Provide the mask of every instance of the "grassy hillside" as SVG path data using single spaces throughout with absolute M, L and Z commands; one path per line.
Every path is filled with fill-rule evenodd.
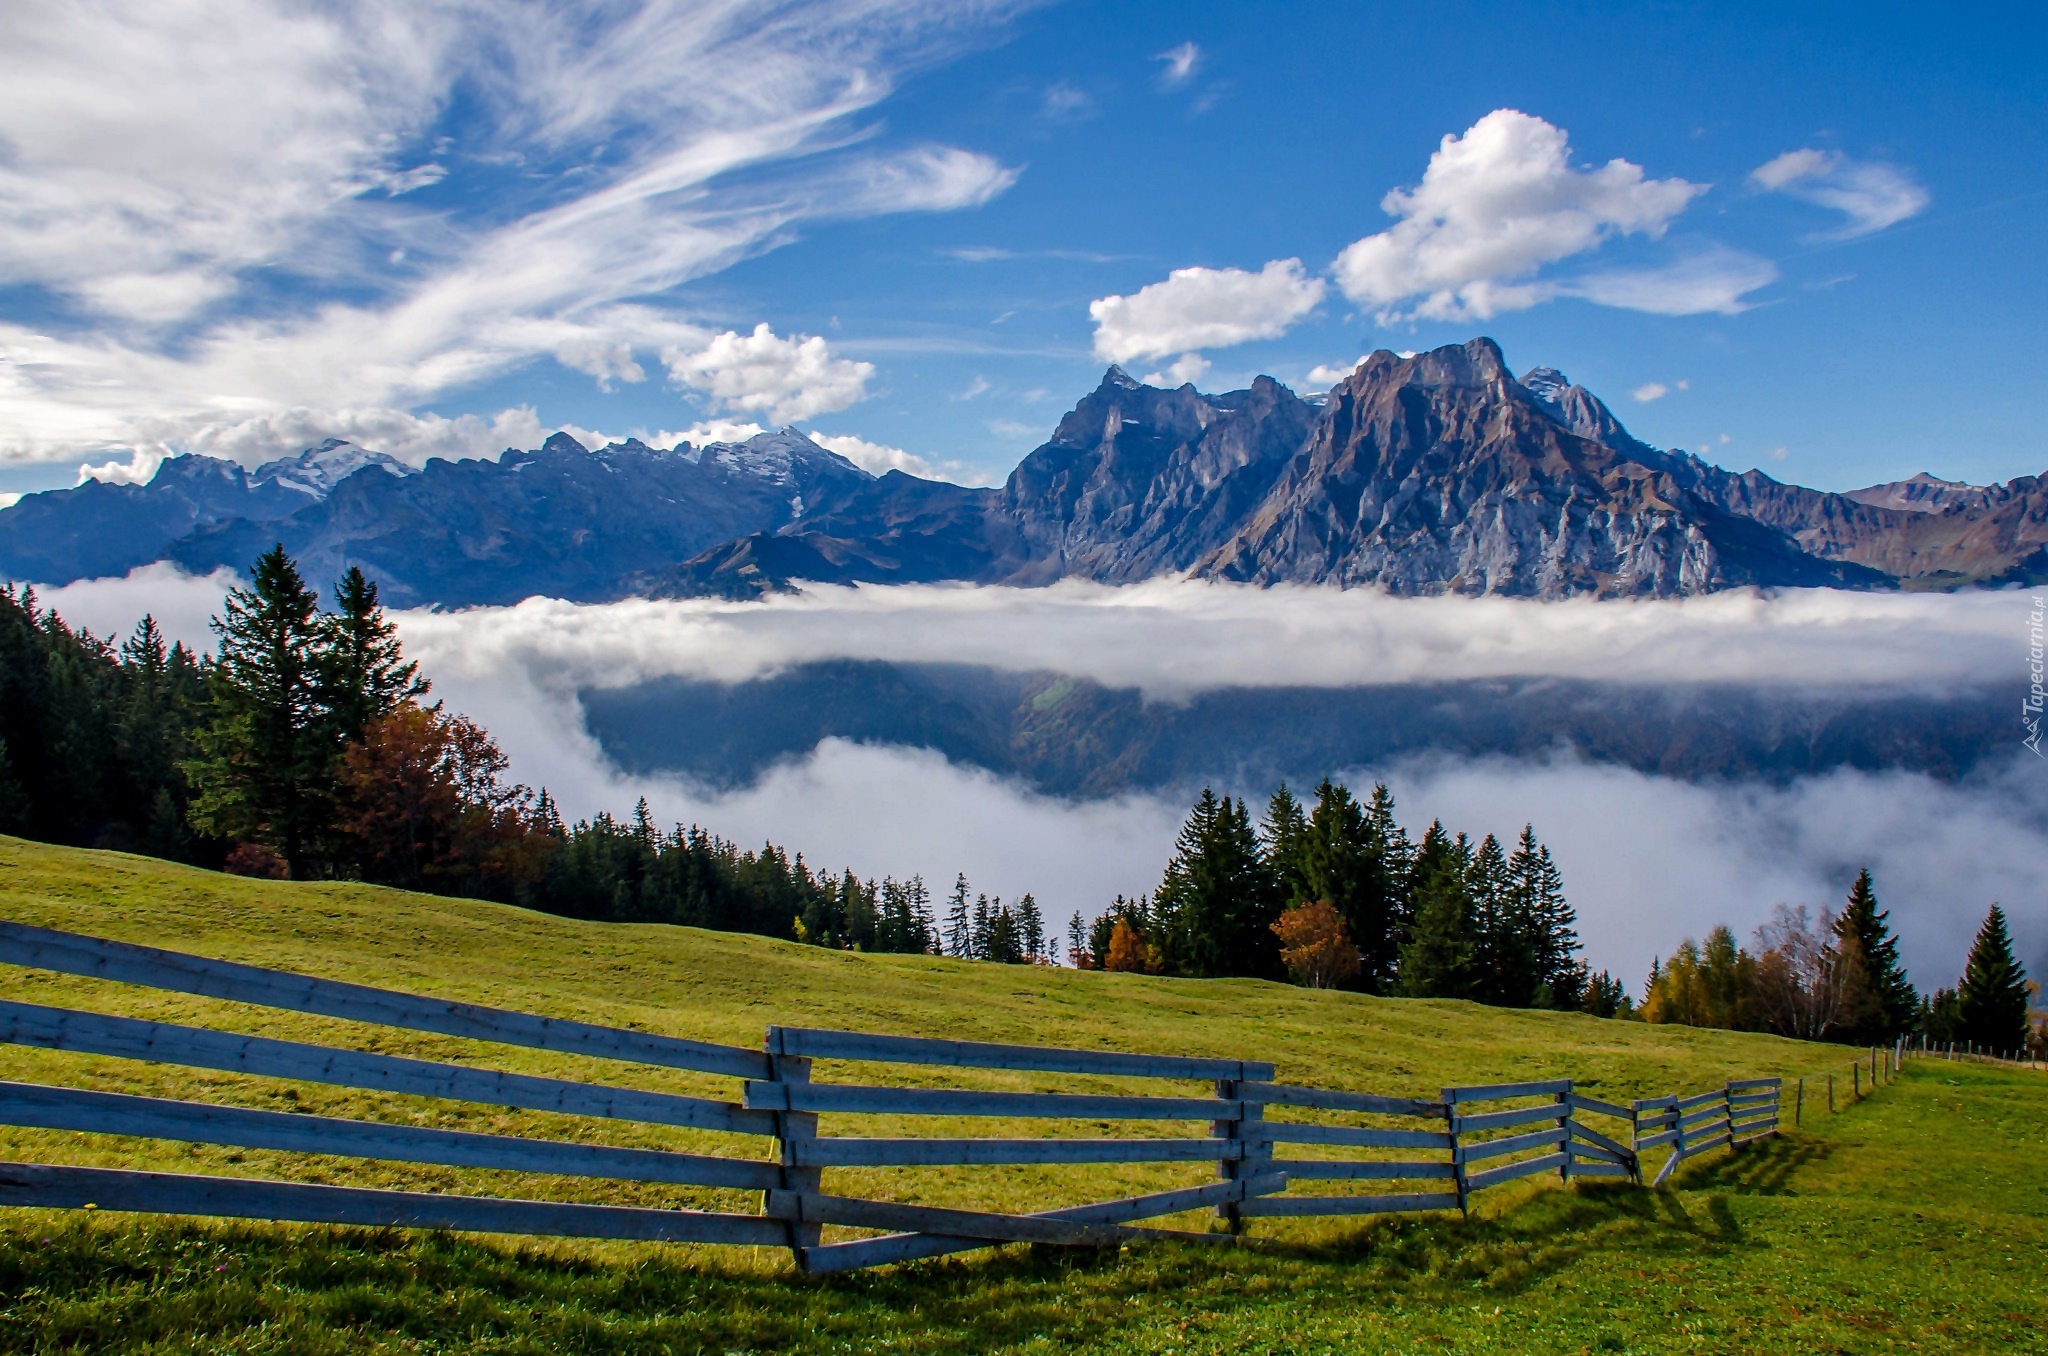
M 1259 1227 L 1292 1241 L 1277 1257 L 1170 1248 L 1105 1259 L 1012 1252 L 818 1284 L 789 1281 L 780 1254 L 548 1243 L 0 1212 L 0 1350 L 590 1350 L 1582 1351 L 2015 1349 L 2048 1341 L 2031 1294 L 2048 1244 L 2048 1188 L 2036 1173 L 2048 1123 L 2048 1078 L 1928 1063 L 1872 1100 L 1777 1143 L 1689 1168 L 1664 1192 L 1536 1185 L 1490 1194 L 1478 1216 Z M 1289 1080 L 1386 1092 L 1431 1093 L 1443 1084 L 1568 1075 L 1610 1100 L 1836 1063 L 1842 1052 L 1764 1037 L 1298 990 L 1257 982 L 1195 982 L 842 953 L 685 929 L 582 924 L 495 906 L 347 885 L 281 885 L 0 838 L 0 917 L 396 988 L 751 1046 L 770 1022 L 1093 1047 L 1271 1058 Z M 732 1082 L 398 1032 L 4 968 L 0 988 L 9 997 L 518 1069 L 731 1095 Z M 307 1158 L 0 1128 L 0 1157 L 749 1210 L 748 1196 Z M 1 1049 L 0 1077 L 527 1134 L 592 1136 L 590 1122 L 37 1051 Z M 828 1188 L 942 1203 L 1029 1209 L 1099 1195 L 1066 1169 L 828 1172 Z M 607 1142 L 762 1152 L 762 1142 L 631 1125 L 597 1127 Z M 945 1072 L 945 1080 L 994 1087 L 1117 1087 L 1115 1081 Z M 1201 1165 L 1117 1170 L 1131 1191 L 1204 1179 Z M 951 1127 L 958 1134 L 1033 1133 L 984 1121 Z M 828 1117 L 828 1134 L 888 1125 Z

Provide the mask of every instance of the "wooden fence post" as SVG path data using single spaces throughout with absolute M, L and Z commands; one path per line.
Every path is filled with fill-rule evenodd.
M 1565 1089 L 1556 1094 L 1556 1100 L 1564 1114 L 1561 1125 L 1565 1135 L 1564 1144 L 1564 1157 L 1559 1166 L 1559 1177 L 1561 1182 L 1568 1183 L 1571 1177 L 1572 1153 L 1572 1126 L 1571 1089 L 1574 1085 L 1573 1080 L 1566 1080 Z
M 1835 1104 L 1833 1076 L 1831 1072 L 1826 1075 L 1827 1085 L 1827 1096 L 1828 1110 L 1831 1116 L 1835 1111 Z
M 1257 1137 L 1255 1133 L 1263 1122 L 1264 1104 L 1246 1103 L 1241 1106 L 1241 1119 L 1211 1121 L 1211 1134 L 1235 1146 L 1235 1157 L 1228 1153 L 1218 1161 L 1218 1176 L 1226 1180 L 1237 1180 L 1260 1176 L 1266 1171 L 1264 1164 L 1271 1159 L 1271 1143 Z M 1229 1233 L 1243 1233 L 1244 1223 L 1239 1202 L 1231 1201 L 1214 1207 L 1217 1217 L 1225 1221 Z M 1218 1079 L 1213 1086 L 1218 1100 L 1239 1101 L 1242 1094 L 1243 1080 Z
M 792 1195 L 795 1208 L 787 1212 L 785 1229 L 792 1258 L 799 1271 L 809 1271 L 808 1250 L 821 1244 L 822 1224 L 805 1220 L 804 1202 L 821 1194 L 822 1168 L 801 1166 L 801 1148 L 817 1139 L 818 1113 L 788 1110 L 786 1097 L 781 1108 L 774 1112 L 783 1190 Z M 781 1084 L 808 1084 L 811 1080 L 811 1059 L 784 1054 L 783 1030 L 778 1026 L 770 1026 L 763 1045 L 769 1060 L 771 1081 Z
M 1801 1124 L 1803 1109 L 1803 1076 L 1797 1080 L 1795 1096 L 1795 1129 Z
M 1453 1171 L 1454 1186 L 1458 1207 L 1462 1214 L 1469 1214 L 1469 1191 L 1466 1167 L 1462 1157 L 1459 1129 L 1460 1119 L 1453 1089 L 1443 1088 L 1440 1095 L 1445 1106 Z
M 1861 1060 L 1852 1062 L 1851 1068 L 1852 1072 L 1852 1104 L 1857 1101 L 1863 1096 L 1860 1082 Z

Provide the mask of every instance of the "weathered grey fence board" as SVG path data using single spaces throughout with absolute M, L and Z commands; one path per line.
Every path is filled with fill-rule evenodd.
M 1114 1224 L 1199 1210 L 1285 1189 L 1285 1175 L 1274 1174 L 1263 1177 L 1228 1181 L 1076 1207 L 1034 1213 L 1032 1217 L 1095 1224 Z M 990 1240 L 915 1232 L 830 1244 L 807 1249 L 801 1264 L 813 1274 L 827 1274 L 990 1247 Z
M 249 1148 L 501 1170 L 761 1190 L 779 1185 L 775 1164 L 656 1150 L 612 1147 L 271 1111 L 0 1081 L 0 1124 L 215 1144 Z
M 1678 1099 L 1673 1104 L 1673 1108 L 1681 1113 L 1725 1099 L 1725 1090 L 1717 1089 L 1712 1091 Z
M 1566 1163 L 1568 1157 L 1561 1152 L 1529 1160 L 1510 1164 L 1469 1175 L 1467 1179 L 1467 1192 L 1477 1191 L 1512 1180 L 1554 1170 Z
M 1473 1115 L 1453 1115 L 1452 1128 L 1458 1135 L 1470 1134 L 1547 1121 L 1553 1122 L 1565 1119 L 1569 1111 L 1565 1105 L 1554 1104 Z
M 1258 1124 L 1255 1131 L 1267 1141 L 1381 1148 L 1421 1148 L 1450 1149 L 1453 1137 L 1447 1132 L 1391 1130 L 1370 1127 L 1328 1126 L 1266 1121 Z
M 1339 1216 L 1433 1210 L 1455 1210 L 1460 1207 L 1456 1193 L 1403 1193 L 1388 1195 L 1323 1196 L 1277 1195 L 1248 1200 L 1240 1207 L 1243 1214 L 1254 1217 L 1294 1217 Z
M 1624 1167 L 1631 1166 L 1631 1156 L 1625 1153 L 1617 1153 L 1595 1145 L 1574 1141 L 1566 1145 L 1567 1151 L 1577 1159 L 1611 1162 Z
M 1731 1138 L 1731 1144 L 1737 1146 L 1746 1144 L 1767 1138 L 1777 1133 L 1777 1124 L 1774 1122 L 1754 1133 Z
M 1117 1163 L 1213 1161 L 1243 1157 L 1246 1146 L 1240 1142 L 1216 1138 L 1149 1140 L 1125 1139 L 872 1139 L 848 1137 L 820 1137 L 800 1144 L 793 1155 L 798 1165 L 819 1167 Z
M 1754 1106 L 1775 1105 L 1779 1099 L 1779 1093 L 1772 1093 L 1749 1095 L 1731 1095 L 1727 1101 L 1732 1108 L 1740 1108 Z
M 729 1102 L 509 1073 L 7 1001 L 0 1001 L 0 1042 L 380 1091 L 553 1112 L 771 1136 L 774 1132 L 774 1117 Z
M 1726 1086 L 1731 1092 L 1742 1091 L 1755 1088 L 1781 1088 L 1783 1080 L 1779 1077 L 1758 1078 L 1760 1079 L 1732 1080 Z
M 1632 1155 L 1632 1150 L 1614 1139 L 1574 1120 L 1570 1126 L 1571 1133 L 1578 1138 L 1616 1154 L 1627 1156 Z
M 1567 1133 L 1563 1127 L 1551 1130 L 1538 1131 L 1489 1141 L 1458 1144 L 1453 1153 L 1454 1162 L 1467 1163 L 1503 1156 L 1530 1149 L 1561 1144 L 1565 1141 Z
M 1501 1100 L 1531 1096 L 1553 1096 L 1559 1093 L 1568 1093 L 1571 1088 L 1571 1080 L 1552 1080 L 1517 1084 L 1485 1085 L 1445 1088 L 1443 1095 L 1446 1101 L 1456 1103 L 1472 1101 Z
M 1285 1173 L 1290 1181 L 1451 1178 L 1455 1176 L 1455 1166 L 1447 1162 L 1406 1162 L 1396 1161 L 1275 1159 L 1270 1166 L 1276 1171 Z
M 293 1011 L 480 1040 L 747 1078 L 768 1077 L 767 1057 L 756 1051 L 413 995 L 0 921 L 0 962 Z
M 1575 1110 L 1584 1110 L 1624 1120 L 1633 1120 L 1634 1113 L 1627 1108 L 1595 1099 L 1573 1091 L 1569 1097 L 1569 1104 Z
M 788 1221 L 945 1234 L 994 1242 L 1027 1242 L 1068 1245 L 1113 1246 L 1122 1239 L 1121 1229 L 1114 1225 L 895 1203 L 828 1195 L 817 1195 L 778 1190 L 768 1193 L 766 1215 Z
M 1241 1118 L 1244 1103 L 1210 1098 L 1179 1098 L 1063 1093 L 1041 1093 L 750 1081 L 745 1086 L 745 1107 L 753 1110 L 984 1117 L 1029 1117 L 1055 1119 L 1211 1120 Z
M 1270 1083 L 1247 1082 L 1240 1087 L 1240 1094 L 1244 1100 L 1279 1105 L 1380 1114 L 1444 1119 L 1448 1111 L 1445 1103 L 1419 1099 L 1390 1097 Z
M 0 1206 L 74 1208 L 342 1225 L 460 1230 L 470 1232 L 630 1240 L 780 1246 L 784 1239 L 782 1223 L 758 1216 L 404 1192 L 260 1180 L 0 1162 Z
M 1717 1105 L 1698 1110 L 1681 1117 L 1676 1127 L 1689 1133 L 1697 1126 L 1717 1120 L 1726 1120 L 1728 1113 L 1725 1107 Z
M 1029 1046 L 882 1035 L 792 1027 L 777 1027 L 785 1052 L 815 1059 L 922 1064 L 1014 1070 L 1201 1080 L 1230 1079 L 1270 1081 L 1275 1069 L 1268 1062 L 1071 1050 Z

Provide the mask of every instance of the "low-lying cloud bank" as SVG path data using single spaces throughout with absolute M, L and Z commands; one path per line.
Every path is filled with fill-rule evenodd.
M 805 660 L 857 657 L 1059 670 L 1171 699 L 1221 686 L 1366 684 L 1542 674 L 1652 683 L 1727 681 L 1938 687 L 2015 673 L 2014 756 L 1957 785 L 1907 773 L 1840 772 L 1780 786 L 1687 783 L 1579 762 L 1421 759 L 1345 773 L 1353 785 L 1388 780 L 1412 829 L 1438 816 L 1456 828 L 1509 835 L 1531 820 L 1563 868 L 1591 959 L 1638 988 L 1650 958 L 1722 921 L 1746 935 L 1779 902 L 1835 905 L 1858 866 L 1871 865 L 1922 987 L 1953 982 L 1977 922 L 1994 899 L 2007 906 L 2030 968 L 2048 971 L 2048 917 L 2039 882 L 2048 854 L 2048 767 L 2018 747 L 2027 604 L 2023 595 L 1727 594 L 1675 603 L 1536 603 L 1499 599 L 1390 599 L 1376 594 L 1158 583 L 1130 587 L 826 589 L 762 604 L 639 601 L 585 607 L 534 599 L 515 608 L 400 615 L 404 638 L 451 706 L 482 720 L 505 744 L 520 780 L 549 787 L 571 815 L 626 810 L 643 793 L 663 821 L 698 822 L 742 843 L 771 839 L 804 851 L 813 865 L 949 882 L 961 870 L 981 889 L 1010 896 L 1030 889 L 1058 919 L 1155 886 L 1185 807 L 1177 798 L 1137 794 L 1083 802 L 1046 797 L 923 751 L 827 742 L 742 789 L 719 794 L 672 777 L 628 777 L 606 762 L 584 725 L 575 690 L 675 675 L 739 682 Z M 147 609 L 174 635 L 202 644 L 225 582 L 152 567 L 125 580 L 87 582 L 44 594 L 65 615 L 102 633 L 123 632 Z

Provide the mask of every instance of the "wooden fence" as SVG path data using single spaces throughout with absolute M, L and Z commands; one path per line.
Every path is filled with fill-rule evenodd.
M 771 1026 L 759 1051 L 422 997 L 0 921 L 0 963 L 387 1027 L 731 1078 L 738 1094 L 721 1099 L 523 1074 L 0 1000 L 0 1042 L 418 1097 L 763 1137 L 774 1156 L 745 1158 L 453 1130 L 25 1083 L 0 1083 L 0 1124 L 307 1154 L 761 1192 L 759 1214 L 473 1196 L 61 1165 L 0 1162 L 0 1205 L 85 1208 L 320 1223 L 788 1248 L 802 1271 L 833 1272 L 1016 1242 L 1095 1247 L 1160 1236 L 1230 1242 L 1252 1219 L 1466 1209 L 1475 1192 L 1533 1175 L 1642 1181 L 1641 1154 L 1668 1145 L 1658 1185 L 1685 1159 L 1777 1131 L 1780 1080 L 1746 1080 L 1696 1095 L 1613 1104 L 1579 1094 L 1570 1080 L 1444 1088 L 1434 1101 L 1283 1084 L 1265 1061 L 1087 1051 Z M 957 1209 L 828 1193 L 826 1169 L 952 1166 L 1177 1164 L 1213 1164 L 1214 1182 L 1026 1214 Z M 909 1065 L 1162 1082 L 1159 1093 L 1029 1092 L 815 1081 L 814 1061 L 840 1066 Z M 1136 1123 L 1145 1130 L 1116 1138 L 865 1137 L 820 1134 L 822 1117 L 842 1115 Z M 1207 1209 L 1223 1219 L 1221 1232 L 1173 1232 L 1141 1222 Z M 1292 1185 L 1336 1182 L 1393 1185 L 1383 1193 L 1295 1192 Z M 825 1242 L 824 1226 L 881 1232 Z

